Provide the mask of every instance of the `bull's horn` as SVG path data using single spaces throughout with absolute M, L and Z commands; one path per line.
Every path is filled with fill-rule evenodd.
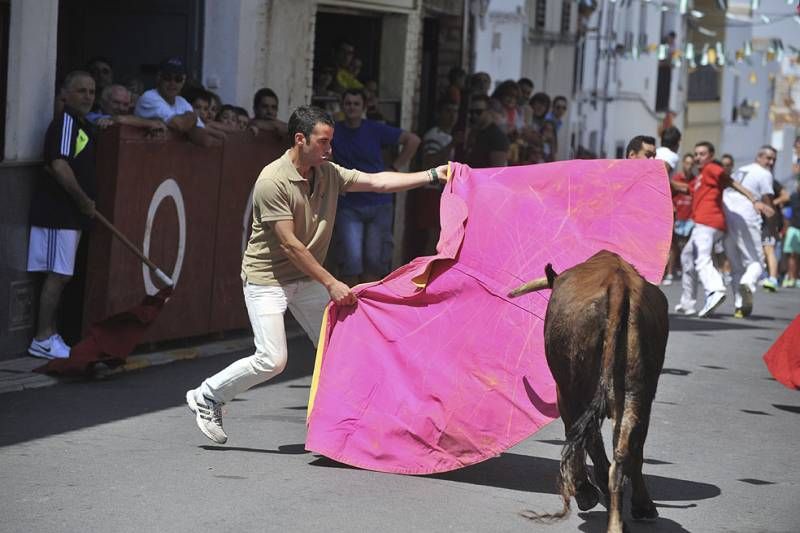
M 508 297 L 513 298 L 527 293 L 549 288 L 548 280 L 546 276 L 541 278 L 538 278 L 528 282 L 514 289 L 508 293 Z

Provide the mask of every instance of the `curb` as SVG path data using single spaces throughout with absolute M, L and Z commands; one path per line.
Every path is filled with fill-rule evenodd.
M 251 351 L 254 346 L 252 336 L 206 343 L 195 346 L 133 355 L 128 357 L 125 364 L 112 369 L 100 364 L 93 377 L 100 379 L 123 373 L 180 361 Z M 74 378 L 65 378 L 36 373 L 33 369 L 45 364 L 47 360 L 31 357 L 23 357 L 0 362 L 0 394 L 52 386 L 61 383 L 74 381 Z M 287 329 L 287 341 L 301 337 L 305 335 L 300 327 Z

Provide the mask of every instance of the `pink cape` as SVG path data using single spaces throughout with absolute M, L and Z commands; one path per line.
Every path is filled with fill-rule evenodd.
M 548 261 L 559 273 L 605 248 L 621 255 L 653 283 L 661 279 L 672 235 L 672 204 L 664 166 L 662 161 L 580 160 L 532 166 L 480 170 L 454 163 L 441 200 L 441 235 L 435 256 L 418 258 L 376 283 L 358 286 L 356 307 L 327 307 L 311 390 L 306 448 L 346 464 L 378 471 L 409 474 L 430 474 L 456 469 L 499 455 L 556 418 L 555 386 L 544 356 L 542 327 L 550 291 L 542 291 L 509 300 L 507 292 L 524 282 L 543 276 Z

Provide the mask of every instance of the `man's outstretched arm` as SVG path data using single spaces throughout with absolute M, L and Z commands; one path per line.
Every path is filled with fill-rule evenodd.
M 362 173 L 360 179 L 350 186 L 349 191 L 356 192 L 372 192 L 389 193 L 403 191 L 433 183 L 443 182 L 447 180 L 447 165 L 441 165 L 433 169 L 411 173 L 390 172 L 390 171 L 371 174 L 366 173 Z

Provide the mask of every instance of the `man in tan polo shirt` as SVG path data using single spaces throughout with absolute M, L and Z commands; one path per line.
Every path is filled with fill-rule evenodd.
M 330 162 L 334 123 L 324 110 L 311 106 L 297 108 L 290 118 L 287 128 L 294 144 L 284 155 L 264 168 L 256 181 L 254 192 L 252 233 L 242 261 L 242 273 L 245 301 L 254 334 L 255 354 L 237 361 L 202 382 L 198 388 L 187 391 L 186 400 L 200 430 L 211 440 L 220 444 L 228 441 L 222 425 L 221 406 L 230 401 L 238 394 L 281 373 L 287 363 L 287 347 L 283 317 L 287 307 L 315 345 L 318 341 L 324 308 L 331 299 L 338 305 L 352 305 L 357 302 L 350 287 L 333 276 L 322 266 L 330 243 L 339 195 L 346 192 L 397 192 L 446 180 L 447 165 L 415 173 L 382 172 L 371 174 L 343 168 Z

